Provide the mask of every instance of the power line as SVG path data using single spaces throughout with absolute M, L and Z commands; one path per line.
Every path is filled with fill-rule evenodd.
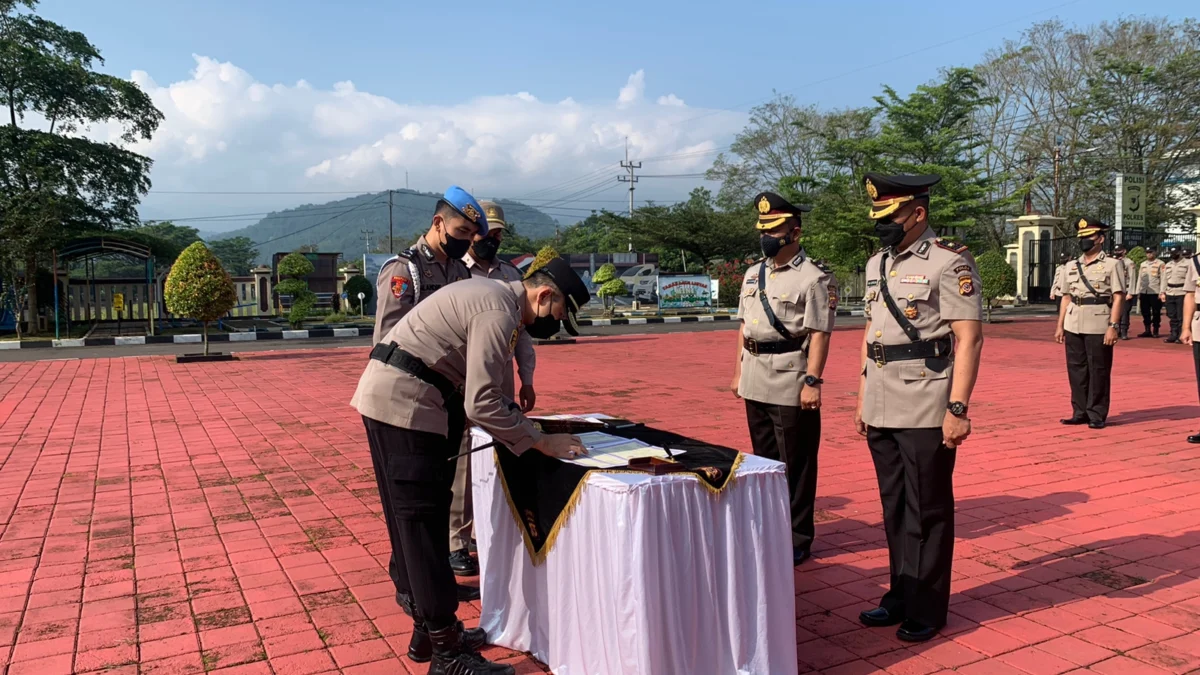
M 319 222 L 301 229 L 270 239 L 260 242 L 255 242 L 253 246 L 260 246 L 302 233 L 308 231 L 333 220 L 339 217 L 369 205 L 374 202 L 367 202 L 341 212 Z

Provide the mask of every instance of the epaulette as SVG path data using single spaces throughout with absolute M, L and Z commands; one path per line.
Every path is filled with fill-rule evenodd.
M 828 265 L 825 260 L 820 260 L 810 259 L 817 268 L 826 273 L 831 273 L 832 271 Z
M 941 238 L 936 238 L 936 245 L 939 247 L 952 252 L 960 254 L 968 251 L 968 247 L 964 244 L 960 244 L 955 242 L 945 240 Z

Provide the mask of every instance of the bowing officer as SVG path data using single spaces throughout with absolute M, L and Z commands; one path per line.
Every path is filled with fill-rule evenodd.
M 1113 346 L 1119 338 L 1119 323 L 1126 290 L 1125 275 L 1122 264 L 1104 253 L 1103 246 L 1108 226 L 1100 221 L 1083 218 L 1077 223 L 1077 235 L 1082 255 L 1067 267 L 1064 296 L 1061 303 L 1055 338 L 1058 343 L 1065 344 L 1068 376 L 1071 388 L 1072 417 L 1060 421 L 1065 425 L 1087 425 L 1093 429 L 1104 429 L 1109 410 Z
M 1114 248 L 1113 255 L 1121 264 L 1126 286 L 1126 299 L 1122 304 L 1122 311 L 1120 316 L 1118 332 L 1120 340 L 1129 340 L 1130 316 L 1134 303 L 1130 299 L 1137 296 L 1137 278 L 1136 267 L 1133 261 L 1127 257 L 1127 250 L 1122 244 Z
M 1183 315 L 1184 324 L 1181 335 L 1181 341 L 1185 344 L 1191 345 L 1193 353 L 1193 362 L 1199 390 L 1200 390 L 1200 341 L 1196 341 L 1195 337 L 1200 333 L 1200 314 L 1197 310 L 1200 293 L 1200 256 L 1193 256 L 1188 262 L 1187 276 L 1185 282 L 1185 290 L 1189 293 L 1185 296 Z M 1193 444 L 1200 444 L 1200 433 L 1187 436 L 1187 442 Z
M 860 621 L 867 626 L 900 625 L 896 635 L 903 641 L 918 642 L 932 638 L 947 622 L 954 540 L 953 471 L 957 448 L 972 432 L 967 412 L 981 359 L 983 310 L 976 262 L 964 246 L 937 238 L 928 223 L 930 188 L 941 179 L 935 175 L 885 175 L 870 173 L 865 176 L 865 188 L 873 203 L 870 215 L 883 248 L 867 262 L 865 307 L 869 318 L 862 345 L 862 373 L 855 416 L 857 432 L 866 437 L 877 474 L 889 552 L 890 586 L 877 608 L 860 613 Z
M 1170 335 L 1163 342 L 1170 343 L 1179 343 L 1183 324 L 1183 301 L 1187 293 L 1184 289 L 1187 272 L 1187 262 L 1183 258 L 1184 252 L 1181 247 L 1176 246 L 1171 249 L 1170 254 L 1171 260 L 1166 263 L 1163 272 L 1163 293 L 1161 297 L 1164 302 L 1169 323 Z
M 377 277 L 376 286 L 377 307 L 373 343 L 378 344 L 393 325 L 419 302 L 445 285 L 471 276 L 461 259 L 467 252 L 476 234 L 487 235 L 487 228 L 478 225 L 483 217 L 480 205 L 469 193 L 457 186 L 451 186 L 437 204 L 429 230 L 409 249 L 385 261 Z
M 839 297 L 836 277 L 810 259 L 800 247 L 801 214 L 811 208 L 794 206 L 775 193 L 763 192 L 755 198 L 762 251 L 766 257 L 746 270 L 737 315 L 742 324 L 739 334 L 731 391 L 744 400 L 754 454 L 785 462 L 789 486 L 794 565 L 799 565 L 809 557 L 814 535 L 814 508 L 817 480 L 817 458 L 821 435 L 821 385 Z
M 1165 286 L 1163 284 L 1165 263 L 1158 258 L 1156 247 L 1147 247 L 1146 252 L 1146 260 L 1140 264 L 1136 288 L 1139 294 L 1140 310 L 1144 326 L 1144 332 L 1137 337 L 1158 337 L 1160 329 Z
M 457 576 L 476 576 L 479 572 L 478 564 L 470 554 L 473 543 L 473 511 L 471 487 L 470 457 L 463 457 L 458 460 L 452 491 L 453 497 L 450 514 L 450 566 Z M 471 250 L 462 259 L 473 278 L 491 278 L 512 282 L 524 279 L 520 270 L 510 263 L 497 259 L 497 253 L 507 228 L 502 207 L 492 201 L 479 202 L 489 224 L 486 234 L 476 234 Z M 532 340 L 526 331 L 521 330 L 514 352 L 522 384 L 519 400 L 515 394 L 513 371 L 511 364 L 504 371 L 502 392 L 507 399 L 521 402 L 522 412 L 529 412 L 534 407 L 536 395 L 533 385 L 533 376 L 536 359 Z M 470 449 L 470 434 L 464 434 L 461 453 Z
M 511 368 L 512 355 L 523 327 L 536 336 L 554 334 L 563 323 L 570 334 L 577 334 L 575 314 L 591 297 L 586 287 L 566 261 L 556 258 L 523 282 L 472 278 L 452 284 L 412 309 L 375 345 L 350 404 L 362 414 L 376 473 L 383 510 L 403 592 L 411 595 L 414 627 L 408 654 L 416 662 L 432 660 L 429 672 L 435 675 L 482 675 L 486 673 L 514 673 L 513 668 L 485 661 L 476 651 L 487 639 L 479 629 L 465 631 L 457 618 L 456 584 L 449 563 L 448 521 L 454 466 L 449 460 L 459 451 L 466 416 L 517 455 L 533 448 L 551 457 L 570 458 L 586 452 L 577 436 L 542 434 L 502 392 L 505 368 Z M 486 232 L 487 224 L 481 215 L 479 229 Z

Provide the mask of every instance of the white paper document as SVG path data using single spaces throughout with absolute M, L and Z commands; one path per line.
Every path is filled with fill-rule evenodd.
M 668 458 L 668 452 L 660 447 L 650 445 L 639 440 L 620 437 L 601 432 L 585 432 L 578 435 L 588 451 L 588 456 L 572 460 L 564 460 L 580 466 L 595 468 L 624 468 L 630 459 L 644 457 Z M 675 455 L 682 451 L 673 451 Z

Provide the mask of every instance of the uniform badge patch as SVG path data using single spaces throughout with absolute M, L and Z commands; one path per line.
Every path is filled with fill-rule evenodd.
M 912 320 L 918 318 L 919 314 L 916 305 L 910 304 L 904 308 L 903 313 L 907 319 Z
M 900 283 L 905 284 L 919 284 L 928 285 L 930 281 L 926 275 L 910 274 L 901 278 Z
M 959 282 L 959 291 L 961 296 L 970 296 L 974 294 L 975 290 L 972 278 L 971 276 L 960 276 L 958 280 Z
M 878 285 L 879 281 L 878 279 L 871 279 L 866 282 L 866 286 L 869 287 L 874 287 Z
M 398 276 L 393 276 L 391 280 L 391 291 L 394 297 L 398 299 L 409 289 L 410 281 L 404 277 Z
M 839 299 L 838 294 L 836 289 L 830 287 L 829 292 L 829 309 L 836 309 Z
M 916 251 L 917 255 L 925 255 L 928 251 L 930 247 L 930 242 L 927 240 L 920 245 Z
M 956 273 L 970 272 L 972 269 L 970 265 L 961 265 L 952 270 Z
M 519 335 L 519 329 L 513 329 L 509 344 L 509 348 L 510 354 L 515 351 L 515 347 L 517 343 Z

